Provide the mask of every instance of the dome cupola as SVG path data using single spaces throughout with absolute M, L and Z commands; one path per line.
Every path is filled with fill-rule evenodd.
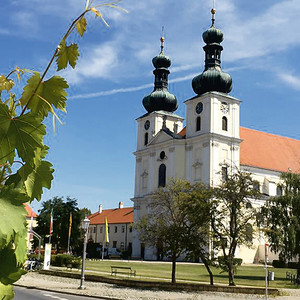
M 163 111 L 172 112 L 176 110 L 178 106 L 176 97 L 168 91 L 168 76 L 170 72 L 168 69 L 171 65 L 171 59 L 163 53 L 164 43 L 164 39 L 162 36 L 161 41 L 161 51 L 159 55 L 155 56 L 152 60 L 153 65 L 156 69 L 152 72 L 155 76 L 154 89 L 152 93 L 147 96 L 143 97 L 143 105 L 149 114 L 154 111 L 158 111 L 163 110 Z
M 192 85 L 193 89 L 196 94 L 201 95 L 207 92 L 214 91 L 225 93 L 229 93 L 232 89 L 232 79 L 230 75 L 222 71 L 221 66 L 221 52 L 223 48 L 220 44 L 223 40 L 223 35 L 222 31 L 216 28 L 214 24 L 215 22 L 215 9 L 212 9 L 212 24 L 210 28 L 204 32 L 202 36 L 204 41 L 206 44 L 203 48 L 205 52 L 205 69 L 202 74 L 198 75 L 192 79 Z

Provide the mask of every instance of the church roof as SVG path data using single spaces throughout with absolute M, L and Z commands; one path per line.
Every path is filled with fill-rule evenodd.
M 240 147 L 240 165 L 272 170 L 280 172 L 286 172 L 290 171 L 296 173 L 300 172 L 300 140 L 290 138 L 263 132 L 251 129 L 240 127 L 240 138 L 243 140 Z M 186 127 L 178 134 L 185 138 L 186 138 Z
M 37 215 L 27 203 L 24 203 L 24 205 L 26 209 L 27 213 L 26 217 L 29 218 L 31 218 L 32 215 L 34 219 L 35 217 L 36 219 Z
M 97 212 L 87 217 L 90 221 L 90 225 L 103 224 L 105 224 L 105 219 L 107 216 L 107 220 L 108 224 L 116 224 L 129 223 L 133 223 L 134 219 L 133 207 L 129 207 L 125 208 L 121 208 L 111 209 L 102 210 L 102 212 L 101 213 Z
M 300 171 L 300 140 L 297 140 L 277 135 L 267 133 L 251 129 L 240 127 L 240 137 L 242 140 L 240 151 L 240 165 L 249 166 L 273 170 L 281 172 L 286 172 L 290 171 L 295 173 Z

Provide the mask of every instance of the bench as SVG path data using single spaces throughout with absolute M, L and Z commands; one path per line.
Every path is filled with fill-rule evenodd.
M 299 283 L 299 279 L 298 279 L 296 274 L 289 271 L 287 271 L 286 274 L 286 279 L 288 279 L 293 283 L 298 285 Z
M 115 275 L 116 277 L 117 273 L 120 274 L 127 274 L 129 276 L 135 276 L 136 274 L 136 270 L 132 270 L 131 267 L 121 266 L 111 266 L 111 275 Z

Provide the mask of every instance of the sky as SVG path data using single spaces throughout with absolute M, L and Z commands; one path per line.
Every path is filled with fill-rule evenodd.
M 202 33 L 211 26 L 212 0 L 122 0 L 119 5 L 126 9 L 128 13 L 109 8 L 101 10 L 110 26 L 105 26 L 98 17 L 88 16 L 87 31 L 83 38 L 74 32 L 69 41 L 79 43 L 80 58 L 75 69 L 70 68 L 56 73 L 56 67 L 50 69 L 48 76 L 59 75 L 66 78 L 70 86 L 68 90 L 67 114 L 58 113 L 65 125 L 56 124 L 54 133 L 51 119 L 47 119 L 48 132 L 44 143 L 51 147 L 47 158 L 54 166 L 55 172 L 51 190 L 44 190 L 42 202 L 55 197 L 69 197 L 77 199 L 80 208 L 87 207 L 94 213 L 102 203 L 104 209 L 117 207 L 120 200 L 126 207 L 133 206 L 135 167 L 134 152 L 136 148 L 136 119 L 146 113 L 141 100 L 153 90 L 153 72 L 152 58 L 160 52 L 160 39 L 164 25 L 165 48 L 164 53 L 172 59 L 169 80 L 169 91 L 177 96 L 178 104 L 177 115 L 185 116 L 185 100 L 195 96 L 191 86 L 192 78 L 203 71 L 204 59 Z M 241 109 L 241 126 L 298 139 L 300 139 L 300 16 L 300 0 L 268 0 L 260 1 L 238 0 L 215 0 L 216 16 L 216 25 L 224 34 L 222 58 L 222 69 L 232 75 L 233 85 L 232 96 L 242 100 Z M 11 0 L 1 2 L 0 21 L 1 56 L 0 63 L 0 74 L 7 74 L 16 67 L 40 71 L 45 69 L 55 49 L 70 24 L 85 8 L 85 0 Z M 34 200 L 32 207 L 36 212 L 42 205 Z M 94 0 L 95 5 L 109 1 Z M 20 94 L 23 88 L 17 87 L 16 92 Z

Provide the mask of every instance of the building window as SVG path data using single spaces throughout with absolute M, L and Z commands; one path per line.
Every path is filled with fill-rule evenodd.
M 253 190 L 255 191 L 259 191 L 260 190 L 260 186 L 259 182 L 254 182 L 253 185 Z
M 93 233 L 96 233 L 96 227 L 97 226 L 93 227 Z
M 132 230 L 132 226 L 130 226 L 129 231 L 131 234 Z
M 121 242 L 120 245 L 120 249 L 123 250 L 124 250 L 124 242 Z
M 226 117 L 224 116 L 222 119 L 222 130 L 227 131 L 228 131 L 228 121 Z
M 224 166 L 222 168 L 222 180 L 223 182 L 227 181 L 228 177 L 228 168 Z
M 159 168 L 158 181 L 158 187 L 165 187 L 166 183 L 166 166 L 165 164 L 161 164 Z
M 144 145 L 147 145 L 148 143 L 148 132 L 146 132 L 144 138 Z
M 282 186 L 278 185 L 276 189 L 276 195 L 278 196 L 282 196 L 283 192 Z
M 164 151 L 163 150 L 160 154 L 160 159 L 163 160 L 166 156 Z
M 114 227 L 114 232 L 117 233 L 117 226 Z
M 122 226 L 122 233 L 126 232 L 125 231 L 125 226 Z
M 117 241 L 113 241 L 113 248 L 117 248 Z
M 110 233 L 110 226 L 108 226 L 108 233 Z
M 201 118 L 199 115 L 196 119 L 196 131 L 200 131 L 201 129 Z
M 103 227 L 101 225 L 100 229 L 100 233 L 104 232 L 103 231 Z

